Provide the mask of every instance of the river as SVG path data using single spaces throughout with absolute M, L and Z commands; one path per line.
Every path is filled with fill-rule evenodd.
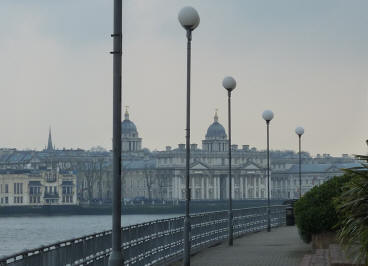
M 74 215 L 70 216 L 40 216 L 18 217 L 0 217 L 0 256 L 9 255 L 27 249 L 37 248 L 42 245 L 52 244 L 56 242 L 111 229 L 112 220 L 111 215 Z M 126 215 L 122 216 L 122 224 L 125 226 L 133 224 L 141 223 L 153 220 L 169 218 L 179 216 L 178 214 L 164 214 L 162 215 Z

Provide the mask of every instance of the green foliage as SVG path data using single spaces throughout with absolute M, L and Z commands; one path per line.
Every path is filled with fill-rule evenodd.
M 337 211 L 340 219 L 339 226 L 338 237 L 341 242 L 346 248 L 347 251 L 351 253 L 355 251 L 354 246 L 359 246 L 358 256 L 355 256 L 357 260 L 365 262 L 365 265 L 368 265 L 368 160 L 368 156 L 357 156 L 359 159 L 367 162 L 361 166 L 353 169 L 345 170 L 346 173 L 352 176 L 352 180 L 344 186 L 344 190 L 340 197 L 336 200 L 337 206 Z
M 344 175 L 342 176 L 338 176 L 333 178 L 321 185 L 314 187 L 295 203 L 294 207 L 296 224 L 297 224 L 301 238 L 307 243 L 311 242 L 313 234 L 318 234 L 318 233 L 335 231 L 334 227 L 337 222 L 337 215 L 334 204 L 333 199 L 341 194 L 342 186 L 351 179 L 349 175 Z

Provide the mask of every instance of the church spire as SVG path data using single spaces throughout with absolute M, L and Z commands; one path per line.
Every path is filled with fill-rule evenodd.
M 50 151 L 54 150 L 54 148 L 52 144 L 51 129 L 51 127 L 49 127 L 49 132 L 48 141 L 47 150 Z

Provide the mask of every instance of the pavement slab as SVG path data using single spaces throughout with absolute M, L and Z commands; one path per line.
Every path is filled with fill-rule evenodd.
M 191 266 L 262 266 L 266 265 L 275 266 L 299 266 L 301 263 L 304 255 L 313 253 L 311 245 L 306 244 L 300 239 L 296 226 L 284 226 L 277 228 L 272 228 L 271 232 L 263 231 L 249 234 L 234 240 L 234 244 L 233 247 L 229 247 L 226 242 L 216 246 L 204 249 L 191 257 Z M 181 263 L 177 261 L 173 266 L 181 265 Z

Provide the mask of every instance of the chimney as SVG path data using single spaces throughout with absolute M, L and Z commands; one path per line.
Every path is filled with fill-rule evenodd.
M 249 151 L 249 145 L 242 145 L 243 152 L 244 151 Z

